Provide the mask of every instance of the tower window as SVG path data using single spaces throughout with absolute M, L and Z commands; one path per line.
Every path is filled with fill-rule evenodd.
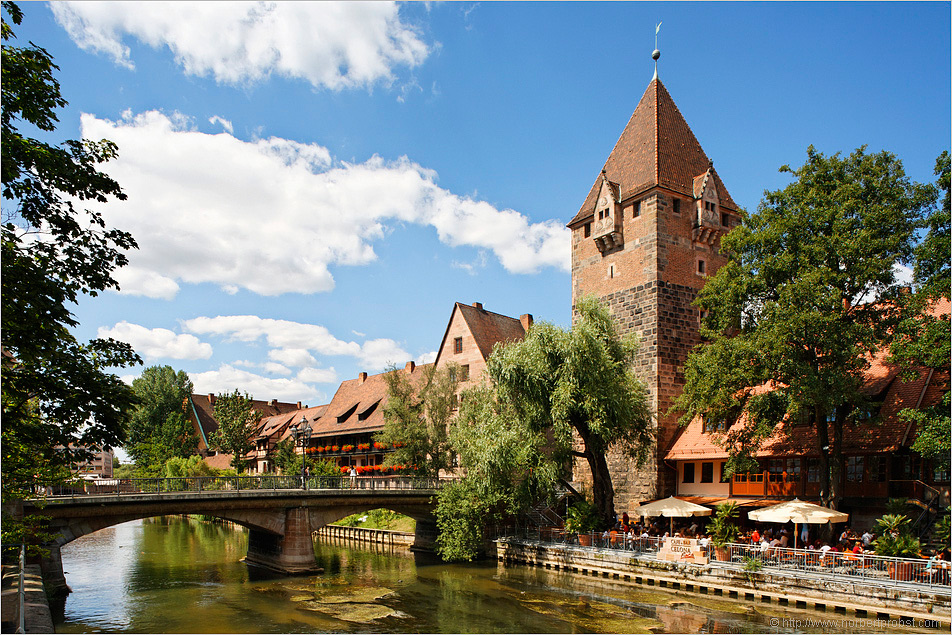
M 681 204 L 680 206 L 681 202 L 680 199 L 674 199 L 673 202 L 673 213 L 676 214 L 680 214 L 681 208 L 680 210 Z
M 640 216 L 641 210 L 641 201 L 638 201 L 633 204 L 633 218 L 636 218 Z
M 587 238 L 591 236 L 591 223 L 586 223 L 583 229 L 584 233 L 584 237 Z
M 454 339 L 454 353 L 457 354 L 462 353 L 463 347 L 462 341 L 462 337 L 458 337 Z
M 697 273 L 700 275 L 706 275 L 706 263 L 703 259 L 699 259 L 697 263 Z

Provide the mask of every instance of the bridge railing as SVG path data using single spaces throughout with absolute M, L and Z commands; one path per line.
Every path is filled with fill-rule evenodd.
M 403 490 L 433 490 L 439 488 L 444 479 L 409 476 L 312 476 L 302 479 L 301 475 L 263 475 L 259 476 L 201 477 L 162 477 L 148 478 L 79 480 L 68 483 L 33 488 L 36 498 L 54 498 L 105 495 L 158 494 L 192 492 L 213 492 L 263 490 L 271 491 L 288 490 L 323 491 L 358 490 L 384 491 Z

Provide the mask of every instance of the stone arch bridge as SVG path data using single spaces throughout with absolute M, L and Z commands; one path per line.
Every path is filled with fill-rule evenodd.
M 47 545 L 51 554 L 41 563 L 45 580 L 53 587 L 66 588 L 60 550 L 62 546 L 82 536 L 110 526 L 138 519 L 163 515 L 198 514 L 216 517 L 242 525 L 250 530 L 247 563 L 285 573 L 304 573 L 315 569 L 312 533 L 324 526 L 352 514 L 379 508 L 386 508 L 414 518 L 417 524 L 414 548 L 430 549 L 435 538 L 434 499 L 442 480 L 406 477 L 312 477 L 303 482 L 300 477 L 217 477 L 172 479 L 118 479 L 95 481 L 85 485 L 44 492 L 44 497 L 23 501 L 23 513 L 44 516 L 50 520 L 50 529 L 58 534 L 53 544 Z

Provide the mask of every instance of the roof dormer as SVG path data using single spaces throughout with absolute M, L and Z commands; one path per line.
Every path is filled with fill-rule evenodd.
M 696 211 L 693 234 L 693 241 L 713 246 L 716 240 L 726 232 L 722 222 L 720 203 L 712 162 L 706 172 L 694 178 L 693 194 L 695 199 Z
M 619 201 L 619 185 L 608 180 L 607 175 L 603 169 L 601 177 L 601 182 L 596 202 L 592 224 L 592 237 L 598 248 L 602 253 L 622 244 L 622 238 L 621 229 L 622 225 L 621 208 Z

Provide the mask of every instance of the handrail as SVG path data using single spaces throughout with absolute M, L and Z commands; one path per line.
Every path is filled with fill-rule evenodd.
M 444 482 L 454 479 L 395 475 L 391 476 L 312 476 L 303 478 L 299 475 L 265 476 L 194 477 L 156 477 L 150 478 L 79 480 L 51 487 L 41 488 L 45 495 L 30 500 L 72 499 L 108 495 L 120 496 L 134 494 L 175 494 L 187 492 L 235 492 L 261 490 L 276 491 L 290 490 L 321 491 L 370 490 L 374 491 L 437 490 Z
M 18 598 L 18 628 L 17 633 L 26 633 L 25 626 L 25 556 L 26 546 L 22 542 L 20 546 L 19 565 Z

